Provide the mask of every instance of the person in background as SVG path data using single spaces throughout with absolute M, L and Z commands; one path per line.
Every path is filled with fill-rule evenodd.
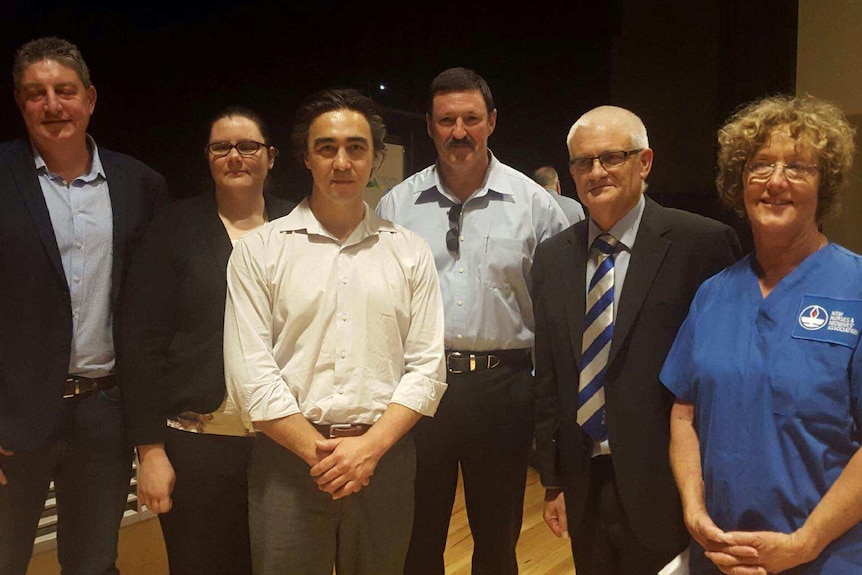
M 533 268 L 536 321 L 536 461 L 546 493 L 544 519 L 556 536 L 570 536 L 577 575 L 653 575 L 677 558 L 688 544 L 680 503 L 668 460 L 669 416 L 673 398 L 657 377 L 699 284 L 736 260 L 742 251 L 733 228 L 702 216 L 660 206 L 645 195 L 654 155 L 642 120 L 629 110 L 603 105 L 585 113 L 572 125 L 567 138 L 571 176 L 590 217 L 539 246 Z
M 817 98 L 777 96 L 755 101 L 738 110 L 719 132 L 717 189 L 724 202 L 746 217 L 753 233 L 754 252 L 701 286 L 662 371 L 661 380 L 676 397 L 671 416 L 671 462 L 681 495 L 686 525 L 692 537 L 691 574 L 715 573 L 812 575 L 862 572 L 862 432 L 862 353 L 859 330 L 862 319 L 862 257 L 828 241 L 821 227 L 838 206 L 838 192 L 845 186 L 854 156 L 854 130 L 838 107 Z
M 0 574 L 25 575 L 51 480 L 54 484 L 58 516 L 57 541 L 60 566 L 66 575 L 114 574 L 116 570 L 118 531 L 127 502 L 133 454 L 125 439 L 119 382 L 126 372 L 115 349 L 124 313 L 118 303 L 126 286 L 125 267 L 157 206 L 169 200 L 165 178 L 136 159 L 99 147 L 87 130 L 96 102 L 96 91 L 80 50 L 66 40 L 48 36 L 25 43 L 16 53 L 13 70 L 15 97 L 29 137 L 0 145 L 0 361 Z
M 488 83 L 471 69 L 453 68 L 440 73 L 431 83 L 426 128 L 437 149 L 437 162 L 394 187 L 378 203 L 378 214 L 419 233 L 430 245 L 435 257 L 446 311 L 446 360 L 449 389 L 436 417 L 422 419 L 414 430 L 417 450 L 416 515 L 405 574 L 444 574 L 443 556 L 460 467 L 463 476 L 467 511 L 474 542 L 472 574 L 510 575 L 518 572 L 516 546 L 520 533 L 527 468 L 532 446 L 532 368 L 533 320 L 529 274 L 536 245 L 568 226 L 562 210 L 542 188 L 523 174 L 500 162 L 488 148 L 488 139 L 495 129 L 497 114 Z
M 312 192 L 290 215 L 242 239 L 228 265 L 228 298 L 225 326 L 225 359 L 231 393 L 257 431 L 250 472 L 249 498 L 253 572 L 257 575 L 289 573 L 331 575 L 334 565 L 339 575 L 402 575 L 413 518 L 414 445 L 408 432 L 423 415 L 432 416 L 446 388 L 443 358 L 443 309 L 431 251 L 420 237 L 377 216 L 363 201 L 363 192 L 384 151 L 385 126 L 376 103 L 355 90 L 327 90 L 310 96 L 298 109 L 293 130 L 294 152 L 312 174 Z
M 248 529 L 247 472 L 253 441 L 234 404 L 226 395 L 223 353 L 223 335 L 227 262 L 235 243 L 247 233 L 289 212 L 293 205 L 264 191 L 277 155 L 264 121 L 255 112 L 238 106 L 221 110 L 210 123 L 208 142 L 204 149 L 214 189 L 168 206 L 154 219 L 130 268 L 123 304 L 128 320 L 123 327 L 120 350 L 128 368 L 122 386 L 129 440 L 137 449 L 139 458 L 138 499 L 159 516 L 172 574 L 246 575 L 251 572 Z
M 533 179 L 547 191 L 563 210 L 568 220 L 570 225 L 574 224 L 585 219 L 585 214 L 583 208 L 580 203 L 572 198 L 562 195 L 559 176 L 556 170 L 551 166 L 542 166 L 533 172 Z

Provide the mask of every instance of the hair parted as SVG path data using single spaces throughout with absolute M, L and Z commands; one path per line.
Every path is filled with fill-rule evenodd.
M 748 161 L 768 142 L 771 135 L 784 127 L 799 144 L 810 146 L 816 154 L 820 175 L 816 219 L 818 223 L 835 214 L 839 207 L 838 193 L 846 184 L 848 175 L 853 163 L 855 129 L 848 121 L 844 113 L 836 105 L 812 96 L 797 97 L 778 95 L 760 99 L 741 106 L 718 132 L 719 149 L 717 158 L 718 170 L 716 181 L 719 196 L 723 202 L 744 217 L 744 171 Z
M 315 93 L 310 96 L 300 105 L 295 114 L 291 137 L 294 155 L 302 162 L 308 149 L 308 138 L 311 125 L 316 118 L 323 114 L 338 110 L 346 109 L 362 114 L 369 123 L 373 142 L 374 155 L 379 158 L 384 154 L 385 147 L 386 127 L 379 107 L 374 100 L 355 89 L 327 89 Z
M 434 79 L 430 85 L 426 112 L 430 115 L 433 111 L 433 101 L 435 96 L 440 93 L 453 92 L 460 92 L 477 90 L 481 93 L 486 106 L 486 110 L 489 116 L 495 108 L 493 97 L 489 85 L 481 76 L 472 70 L 460 66 L 443 71 Z
M 216 122 L 222 119 L 233 117 L 238 117 L 245 118 L 253 122 L 258 128 L 263 138 L 263 142 L 268 146 L 272 146 L 271 138 L 271 134 L 266 123 L 260 115 L 249 108 L 239 105 L 231 105 L 219 110 L 211 119 L 209 124 L 210 130 Z

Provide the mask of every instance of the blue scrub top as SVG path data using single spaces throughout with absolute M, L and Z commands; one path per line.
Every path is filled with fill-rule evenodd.
M 764 530 L 790 533 L 801 526 L 859 448 L 862 419 L 862 354 L 859 350 L 859 331 L 862 327 L 862 257 L 832 243 L 808 257 L 763 299 L 751 255 L 702 284 L 659 376 L 663 383 L 678 399 L 695 404 L 695 425 L 700 443 L 707 511 L 722 530 Z M 862 565 L 862 523 L 826 548 L 819 558 L 804 568 L 806 574 L 857 573 Z M 693 544 L 692 573 L 719 573 Z

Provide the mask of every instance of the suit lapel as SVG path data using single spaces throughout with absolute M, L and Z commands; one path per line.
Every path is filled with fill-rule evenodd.
M 50 216 L 44 196 L 36 174 L 34 160 L 29 148 L 29 142 L 22 140 L 17 142 L 17 144 L 12 155 L 10 170 L 20 193 L 30 213 L 38 232 L 39 237 L 45 248 L 54 269 L 65 286 L 67 283 L 57 242 Z
M 612 363 L 641 309 L 670 246 L 670 241 L 664 237 L 667 227 L 663 220 L 660 206 L 646 197 L 646 203 L 626 274 L 624 286 L 614 324 L 614 330 L 608 362 Z
M 201 219 L 200 221 L 206 238 L 209 253 L 213 258 L 214 264 L 218 267 L 220 275 L 226 280 L 226 272 L 227 264 L 233 248 L 232 243 L 223 222 L 219 216 L 214 193 L 206 196 L 206 208 L 200 211 Z
M 119 291 L 124 263 L 124 248 L 127 244 L 127 239 L 133 224 L 132 215 L 135 207 L 132 203 L 137 196 L 129 187 L 129 177 L 123 170 L 117 168 L 114 155 L 109 151 L 99 147 L 99 155 L 106 177 L 111 205 L 113 234 L 111 300 L 115 302 Z
M 560 272 L 564 289 L 563 296 L 564 307 L 567 318 L 567 324 L 570 328 L 570 343 L 577 368 L 580 370 L 582 366 L 582 341 L 585 306 L 586 258 L 588 254 L 587 245 L 587 233 L 588 227 L 586 221 L 582 224 L 574 226 L 568 231 L 567 245 L 570 250 L 567 258 L 571 265 L 563 266 Z

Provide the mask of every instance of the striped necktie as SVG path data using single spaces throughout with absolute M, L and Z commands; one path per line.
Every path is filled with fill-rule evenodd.
M 593 241 L 593 248 L 597 263 L 595 272 L 590 282 L 586 302 L 586 311 L 582 344 L 582 355 L 583 367 L 580 373 L 579 384 L 577 422 L 596 443 L 608 438 L 605 417 L 605 394 L 603 384 L 613 332 L 614 274 L 614 260 L 613 256 L 618 244 L 617 240 L 609 234 L 602 234 Z

